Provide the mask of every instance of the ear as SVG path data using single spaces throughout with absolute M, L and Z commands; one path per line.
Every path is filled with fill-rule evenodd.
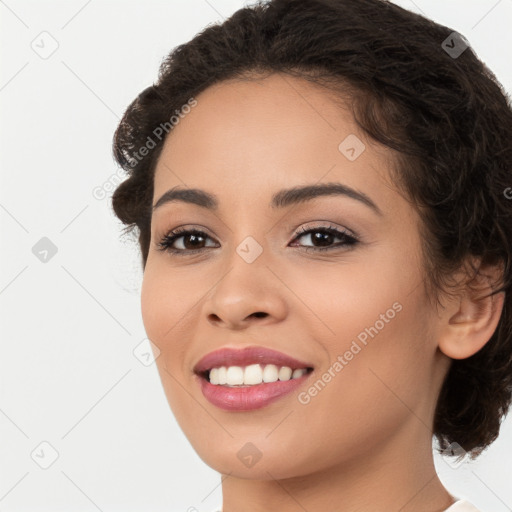
M 478 267 L 477 275 L 456 294 L 456 298 L 450 297 L 448 304 L 440 315 L 438 327 L 438 341 L 439 349 L 447 356 L 454 359 L 465 359 L 476 353 L 489 341 L 496 329 L 503 309 L 505 292 L 500 292 L 493 295 L 489 295 L 496 287 L 496 283 L 502 282 L 503 266 L 488 266 L 484 268 Z

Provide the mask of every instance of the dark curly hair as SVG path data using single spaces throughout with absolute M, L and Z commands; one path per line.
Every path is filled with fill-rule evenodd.
M 420 214 L 425 280 L 428 296 L 439 304 L 439 292 L 450 289 L 448 283 L 458 269 L 466 268 L 466 285 L 480 272 L 477 264 L 467 268 L 467 261 L 478 261 L 482 268 L 488 265 L 499 266 L 503 273 L 492 294 L 505 291 L 505 301 L 498 327 L 484 347 L 468 359 L 453 359 L 438 398 L 432 432 L 444 452 L 456 441 L 474 459 L 498 437 L 502 418 L 507 414 L 512 398 L 512 299 L 511 288 L 512 216 L 512 110 L 509 98 L 492 72 L 479 60 L 463 36 L 449 28 L 383 0 L 269 0 L 240 9 L 221 24 L 208 26 L 190 41 L 173 49 L 161 64 L 157 82 L 143 91 L 128 107 L 116 131 L 113 142 L 114 158 L 130 176 L 115 189 L 112 199 L 114 213 L 126 226 L 126 231 L 137 233 L 144 269 L 149 251 L 154 172 L 166 136 L 155 137 L 159 126 L 169 130 L 169 118 L 208 86 L 229 79 L 250 79 L 278 72 L 308 80 L 327 89 L 349 105 L 359 127 L 375 140 L 394 150 L 393 181 Z M 152 139 L 151 151 L 139 151 Z

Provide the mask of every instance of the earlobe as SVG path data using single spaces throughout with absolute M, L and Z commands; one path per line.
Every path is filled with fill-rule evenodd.
M 493 290 L 492 281 L 488 275 L 479 274 L 473 281 L 473 288 L 467 287 L 457 300 L 452 300 L 442 315 L 442 323 L 438 338 L 439 349 L 447 356 L 454 359 L 465 359 L 478 352 L 490 340 L 498 325 L 503 309 L 505 292 L 501 292 L 490 295 Z M 474 287 L 477 280 L 478 286 Z

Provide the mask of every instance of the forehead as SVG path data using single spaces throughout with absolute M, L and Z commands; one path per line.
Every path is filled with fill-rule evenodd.
M 388 150 L 369 141 L 357 126 L 349 110 L 329 91 L 305 80 L 278 73 L 260 79 L 226 81 L 211 86 L 196 97 L 197 105 L 183 116 L 167 137 L 156 168 L 154 194 L 156 198 L 172 187 L 181 186 L 208 189 L 220 195 L 234 192 L 268 198 L 274 189 L 293 185 L 340 181 L 355 188 L 364 187 L 368 195 L 379 193 L 391 157 Z M 347 146 L 352 146 L 357 154 L 353 160 L 354 152 L 346 154 Z

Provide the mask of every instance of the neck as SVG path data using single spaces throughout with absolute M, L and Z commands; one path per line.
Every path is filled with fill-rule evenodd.
M 283 512 L 314 512 L 318 511 L 353 512 L 373 511 L 388 512 L 443 512 L 455 501 L 441 483 L 436 473 L 433 459 L 431 434 L 423 423 L 413 415 L 406 434 L 395 435 L 386 445 L 365 454 L 359 454 L 349 461 L 344 461 L 337 466 L 327 468 L 319 472 L 277 480 L 272 475 L 272 468 L 265 472 L 269 478 L 254 480 L 224 474 L 222 483 L 223 501 L 222 512 L 267 512 L 274 509 Z M 418 445 L 420 437 L 423 441 Z

